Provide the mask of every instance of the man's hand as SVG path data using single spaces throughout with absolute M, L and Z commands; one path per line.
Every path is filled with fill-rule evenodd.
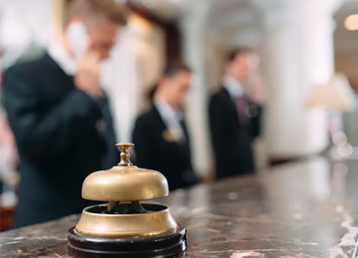
M 265 85 L 262 79 L 259 75 L 256 75 L 252 77 L 250 81 L 250 88 L 251 86 L 249 97 L 251 100 L 252 101 L 257 104 L 260 105 L 264 104 L 266 96 L 265 89 Z
M 82 58 L 77 61 L 76 69 L 76 74 L 74 78 L 74 82 L 77 88 L 85 92 L 92 97 L 95 97 L 101 94 L 102 91 L 99 84 L 99 80 L 101 71 L 101 61 L 98 54 L 94 52 L 91 48 L 91 43 L 88 41 L 86 45 L 86 48 L 82 57 Z

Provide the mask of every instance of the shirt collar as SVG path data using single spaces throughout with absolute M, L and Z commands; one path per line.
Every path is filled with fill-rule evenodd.
M 228 91 L 231 98 L 235 99 L 243 96 L 244 94 L 243 88 L 241 84 L 237 80 L 230 76 L 229 75 L 225 75 L 223 78 L 223 85 L 227 90 Z
M 163 119 L 167 121 L 175 121 L 177 122 L 182 120 L 183 118 L 183 114 L 181 111 L 173 109 L 169 104 L 164 101 L 157 99 L 155 99 L 154 102 L 155 107 L 156 107 L 160 114 Z
M 48 49 L 48 52 L 50 56 L 60 67 L 67 75 L 71 76 L 75 75 L 76 71 L 76 64 L 75 60 L 59 42 L 50 45 Z

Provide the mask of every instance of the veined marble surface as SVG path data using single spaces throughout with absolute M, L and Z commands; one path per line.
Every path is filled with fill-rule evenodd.
M 304 161 L 275 167 L 266 171 L 259 171 L 256 176 L 225 179 L 212 185 L 200 185 L 191 189 L 172 192 L 168 198 L 158 201 L 168 205 L 174 218 L 188 228 L 188 248 L 187 253 L 177 257 L 198 258 L 233 258 L 256 257 L 274 258 L 307 257 L 339 258 L 352 256 L 358 230 L 358 161 L 353 160 L 332 164 L 320 157 Z M 66 231 L 77 223 L 80 215 L 74 215 L 59 220 L 6 232 L 0 234 L 0 257 L 68 257 Z

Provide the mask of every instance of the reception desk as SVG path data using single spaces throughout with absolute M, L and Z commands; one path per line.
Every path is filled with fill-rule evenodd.
M 267 257 L 271 258 L 306 257 L 352 257 L 358 232 L 358 161 L 346 161 L 333 164 L 320 157 L 300 162 L 278 166 L 271 169 L 259 171 L 255 176 L 231 178 L 209 185 L 200 185 L 191 189 L 172 192 L 168 198 L 159 201 L 169 206 L 174 218 L 188 228 L 188 252 L 177 257 L 198 258 L 220 258 Z M 11 231 L 0 233 L 1 257 L 67 257 L 67 230 L 77 223 L 80 215 L 75 215 L 58 220 Z

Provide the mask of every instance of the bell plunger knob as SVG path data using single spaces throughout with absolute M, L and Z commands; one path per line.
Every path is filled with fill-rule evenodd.
M 130 153 L 128 152 L 130 147 L 134 146 L 134 144 L 130 143 L 120 143 L 115 145 L 121 149 L 120 159 L 120 163 L 118 163 L 118 166 L 133 166 L 133 165 L 130 160 Z

